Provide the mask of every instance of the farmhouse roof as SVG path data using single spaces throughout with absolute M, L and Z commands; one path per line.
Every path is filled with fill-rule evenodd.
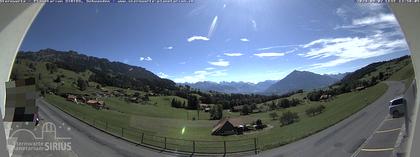
M 68 95 L 67 98 L 70 99 L 75 99 L 78 98 L 74 95 Z
M 214 132 L 218 130 L 223 127 L 226 123 L 230 123 L 231 124 L 235 127 L 240 127 L 238 126 L 243 125 L 251 123 L 255 120 L 254 119 L 249 117 L 235 117 L 233 118 L 225 117 L 222 119 L 217 123 L 216 124 L 212 130 L 212 132 Z

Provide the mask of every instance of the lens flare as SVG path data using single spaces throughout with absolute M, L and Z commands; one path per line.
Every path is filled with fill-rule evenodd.
M 185 127 L 183 127 L 181 131 L 182 136 L 185 132 Z

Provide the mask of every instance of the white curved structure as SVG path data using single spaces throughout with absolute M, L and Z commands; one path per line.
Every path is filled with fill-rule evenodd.
M 7 146 L 6 135 L 9 135 L 10 124 L 2 122 L 5 115 L 5 97 L 6 95 L 5 82 L 9 81 L 10 76 L 15 58 L 26 33 L 36 16 L 43 6 L 45 4 L 39 3 L 33 4 L 29 3 L 15 4 L 9 3 L 11 4 L 0 4 L 0 68 L 0 112 L 1 116 L 0 121 L 2 125 L 0 125 L 0 156 L 5 157 L 10 155 L 7 150 Z
M 397 19 L 403 32 L 410 50 L 416 80 L 420 79 L 420 19 L 420 3 L 401 3 L 403 4 L 395 3 L 389 4 L 389 5 Z M 420 101 L 418 96 L 417 92 L 414 109 L 414 114 L 411 119 L 412 125 L 410 129 L 410 135 L 408 143 L 407 154 L 412 157 L 420 157 L 420 150 L 417 148 L 420 148 L 420 117 L 418 114 L 420 111 L 419 105 Z M 420 83 L 416 83 L 416 91 L 419 91 L 420 87 Z

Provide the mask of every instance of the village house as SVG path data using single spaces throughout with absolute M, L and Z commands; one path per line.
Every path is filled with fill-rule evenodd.
M 87 101 L 86 97 L 84 96 L 78 96 L 77 98 L 78 102 L 82 103 L 86 103 Z
M 240 105 L 232 107 L 230 111 L 233 112 L 238 112 L 242 110 L 243 106 L 244 105 Z
M 214 104 L 200 104 L 200 108 L 205 112 L 209 112 L 211 108 L 211 106 Z
M 119 90 L 117 89 L 112 91 L 112 95 L 119 97 L 123 97 L 125 95 L 123 90 Z
M 85 103 L 88 105 L 92 105 L 91 106 L 97 109 L 102 109 L 106 106 L 105 105 L 104 101 L 93 100 L 89 100 Z
M 250 126 L 251 123 L 252 125 L 253 120 L 252 118 L 238 117 L 232 118 L 226 117 L 222 119 L 213 127 L 211 135 L 219 135 L 224 136 L 238 134 L 243 134 L 243 132 L 248 130 L 249 129 L 245 126 Z
M 78 103 L 77 98 L 77 96 L 73 95 L 68 95 L 67 97 L 67 101 L 72 101 L 70 102 Z
M 365 89 L 367 87 L 363 86 L 358 86 L 360 87 L 355 88 L 355 90 L 360 91 Z
M 320 96 L 319 100 L 327 100 L 331 98 L 333 96 L 331 95 L 324 94 Z
M 111 92 L 107 89 L 102 87 L 100 88 L 102 92 L 107 93 Z
M 142 98 L 138 97 L 132 97 L 130 98 L 126 98 L 132 103 L 139 103 L 143 101 Z
M 157 96 L 159 95 L 152 92 L 151 92 L 146 95 L 151 96 Z

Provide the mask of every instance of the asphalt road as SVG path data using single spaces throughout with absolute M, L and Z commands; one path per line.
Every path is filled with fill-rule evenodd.
M 389 115 L 381 124 L 378 128 L 365 143 L 355 154 L 355 156 L 360 157 L 384 157 L 397 156 L 398 148 L 403 140 L 405 134 L 406 136 L 405 128 L 403 124 L 405 121 L 405 117 L 393 118 Z M 408 115 L 411 116 L 414 107 L 415 93 L 414 89 L 415 85 L 412 84 L 407 90 L 403 97 L 407 100 L 407 106 L 409 111 Z
M 38 151 L 34 150 L 28 151 L 20 151 L 15 149 L 13 156 L 19 157 L 20 156 L 59 157 L 73 157 L 77 156 L 82 157 L 136 157 L 146 156 L 149 157 L 170 156 L 174 156 L 174 154 L 168 154 L 136 145 L 125 141 L 113 136 L 109 135 L 83 123 L 61 111 L 42 100 L 38 100 L 37 104 L 39 107 L 39 114 L 42 119 L 40 125 L 36 127 L 33 131 L 36 135 L 35 136 L 42 134 L 42 125 L 48 122 L 52 122 L 56 127 L 56 137 L 45 137 L 39 141 L 49 142 L 56 141 L 69 142 L 71 146 L 71 150 L 47 151 Z M 29 142 L 33 141 L 31 136 L 29 136 L 25 133 L 20 133 L 18 141 Z M 69 138 L 63 140 L 58 138 Z
M 350 156 L 356 152 L 366 140 L 378 127 L 387 116 L 387 109 L 388 101 L 397 96 L 402 94 L 404 90 L 404 84 L 397 82 L 387 82 L 389 87 L 385 94 L 373 103 L 355 114 L 331 127 L 311 136 L 287 145 L 262 152 L 255 156 L 298 157 L 310 156 L 315 157 L 336 156 L 343 157 Z M 48 122 L 52 122 L 56 127 L 56 137 L 44 137 L 44 140 L 53 141 L 70 142 L 71 146 L 71 150 L 59 151 L 15 151 L 13 156 L 72 156 L 78 156 L 82 157 L 89 156 L 112 157 L 129 156 L 187 156 L 184 154 L 170 154 L 138 146 L 102 132 L 83 123 L 41 100 L 37 101 L 40 117 L 44 118 L 34 132 L 38 134 L 42 134 L 42 126 Z M 25 135 L 21 135 L 19 141 L 27 141 L 32 137 L 25 137 Z M 57 139 L 57 137 L 69 138 L 67 139 Z
M 385 83 L 387 83 L 389 87 L 385 94 L 373 103 L 346 119 L 329 128 L 326 129 L 318 133 L 290 144 L 277 148 L 261 152 L 256 156 L 290 157 L 349 157 L 353 155 L 381 124 L 388 115 L 387 109 L 388 107 L 388 102 L 395 97 L 403 94 L 405 88 L 403 83 L 391 81 Z

